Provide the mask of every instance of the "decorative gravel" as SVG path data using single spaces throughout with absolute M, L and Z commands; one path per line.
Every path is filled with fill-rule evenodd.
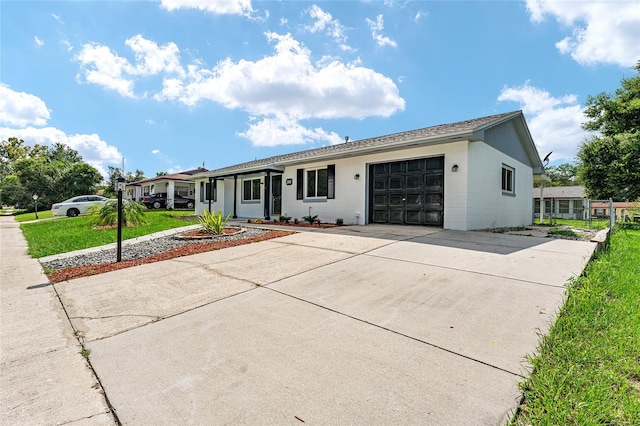
M 210 244 L 213 242 L 224 242 L 254 238 L 266 234 L 270 230 L 253 228 L 247 228 L 244 232 L 228 235 L 222 235 L 207 239 L 189 240 L 177 239 L 173 236 L 167 236 L 131 244 L 123 244 L 121 255 L 123 261 L 145 258 L 180 247 L 197 244 Z M 116 261 L 116 249 L 109 249 L 51 261 L 42 263 L 42 267 L 46 270 L 60 271 L 69 268 L 84 266 L 97 265 L 109 263 Z

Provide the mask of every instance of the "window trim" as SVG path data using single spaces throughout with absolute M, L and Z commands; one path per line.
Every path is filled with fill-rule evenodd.
M 330 199 L 335 199 L 335 189 L 336 183 L 335 164 L 330 164 L 325 166 L 312 167 L 303 169 L 301 168 L 296 170 L 296 199 L 305 202 L 323 202 Z M 316 171 L 316 195 L 317 193 L 317 170 L 326 170 L 327 188 L 327 194 L 319 196 L 310 196 L 307 194 L 308 186 L 308 172 L 312 171 Z
M 241 202 L 248 204 L 259 204 L 262 199 L 262 193 L 261 188 L 262 182 L 262 178 L 248 178 L 242 180 L 241 191 Z M 250 182 L 251 188 L 251 198 L 245 198 L 245 185 Z M 258 198 L 254 198 L 256 194 L 255 194 L 256 187 L 257 189 Z M 258 181 L 257 188 L 253 182 Z
M 515 196 L 515 168 L 502 163 L 501 174 L 501 183 L 502 195 Z

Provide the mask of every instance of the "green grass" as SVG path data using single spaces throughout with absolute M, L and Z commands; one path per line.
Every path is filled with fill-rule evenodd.
M 583 220 L 563 219 L 554 219 L 554 226 L 567 225 L 575 228 L 584 229 L 593 229 L 600 230 L 609 227 L 609 221 L 606 219 L 594 219 L 590 223 Z M 545 218 L 545 222 L 544 226 L 549 226 L 549 220 Z M 539 219 L 536 219 L 535 224 L 539 225 Z
M 640 230 L 618 230 L 612 237 L 610 248 L 589 264 L 584 274 L 569 285 L 566 301 L 548 335 L 542 338 L 538 355 L 530 360 L 534 368 L 531 376 L 520 385 L 524 398 L 513 424 L 521 425 L 640 425 Z
M 15 219 L 19 222 L 31 221 L 36 220 L 35 213 L 35 212 L 28 213 L 24 213 L 19 213 L 14 215 Z M 54 217 L 51 212 L 50 210 L 46 210 L 42 211 L 38 211 L 38 220 L 43 219 L 47 219 L 52 218 Z
M 73 218 L 65 218 L 57 220 L 41 221 L 30 223 L 24 223 L 20 225 L 29 246 L 28 252 L 32 257 L 36 258 L 108 244 L 117 242 L 117 229 L 95 230 L 92 224 L 90 216 L 80 216 Z M 126 227 L 122 229 L 122 236 L 123 240 L 137 237 L 169 229 L 198 223 L 198 219 L 194 217 L 188 220 L 180 219 L 181 216 L 191 216 L 193 212 L 186 211 L 182 212 L 176 211 L 146 211 L 144 217 L 146 224 L 133 227 Z

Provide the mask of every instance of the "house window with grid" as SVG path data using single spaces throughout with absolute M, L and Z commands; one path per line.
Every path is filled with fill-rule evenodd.
M 261 179 L 248 179 L 243 181 L 243 195 L 242 200 L 252 202 L 259 201 L 261 197 L 260 194 L 260 189 Z
M 212 201 L 217 201 L 217 181 L 213 180 L 212 182 L 200 182 L 200 201 L 203 202 L 211 200 Z
M 561 213 L 568 214 L 570 211 L 570 200 L 559 200 L 559 213 Z
M 503 164 L 502 167 L 502 190 L 503 194 L 508 195 L 515 195 L 515 171 L 513 168 Z
M 325 167 L 324 169 L 306 170 L 306 198 L 314 198 L 327 197 L 328 193 L 328 175 L 327 170 Z

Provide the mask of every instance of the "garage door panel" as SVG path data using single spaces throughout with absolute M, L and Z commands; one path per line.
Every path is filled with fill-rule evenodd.
M 404 223 L 403 218 L 404 220 L 404 209 L 402 208 L 390 208 L 389 211 L 389 222 L 391 223 L 398 224 L 402 224 Z
M 444 200 L 444 156 L 400 161 L 371 165 L 369 169 L 370 175 L 370 221 L 377 223 L 428 225 L 441 226 L 443 222 Z

